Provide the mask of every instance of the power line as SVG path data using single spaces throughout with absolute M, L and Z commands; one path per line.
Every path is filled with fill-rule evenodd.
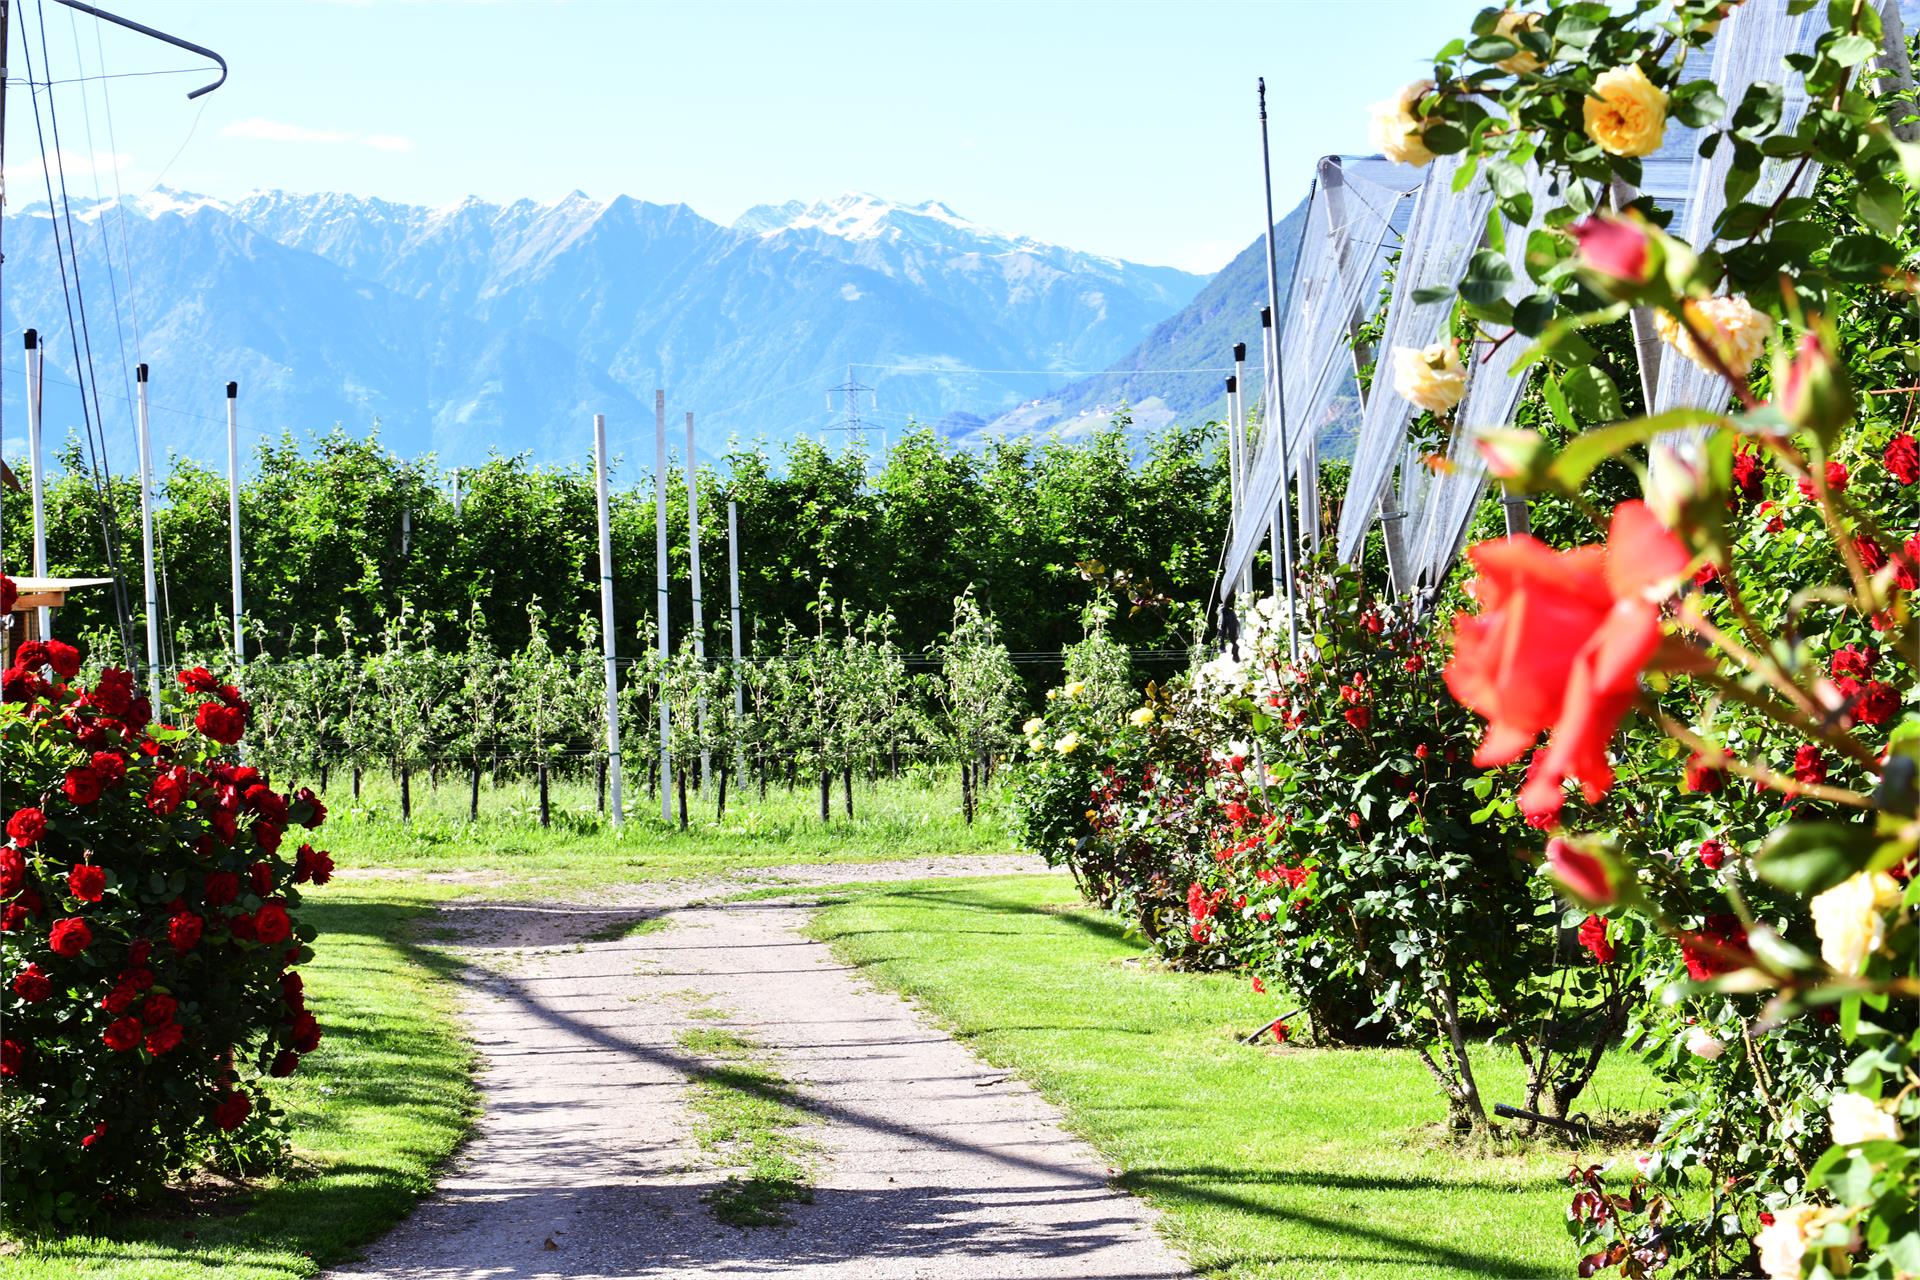
M 1135 374 L 1224 374 L 1233 372 L 1233 366 L 1213 367 L 1148 369 L 1143 368 L 1083 370 L 1059 369 L 987 369 L 949 365 L 916 365 L 857 362 L 849 368 L 866 368 L 884 371 L 897 371 L 997 375 L 1013 375 L 1020 374 L 1057 376 L 1061 377 L 1124 376 Z

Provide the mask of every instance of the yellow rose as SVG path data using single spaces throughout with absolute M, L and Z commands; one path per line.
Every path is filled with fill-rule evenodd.
M 1432 80 L 1421 80 L 1407 85 L 1396 97 L 1373 104 L 1370 108 L 1369 136 L 1373 146 L 1391 161 L 1423 167 L 1433 159 L 1433 154 L 1424 144 L 1424 125 L 1413 113 L 1414 106 L 1435 87 Z
M 1067 684 L 1064 688 L 1064 696 L 1070 699 L 1079 698 L 1085 689 L 1085 683 L 1081 681 L 1074 681 Z
M 1024 723 L 1022 732 L 1028 737 L 1032 737 L 1040 733 L 1044 726 L 1043 718 L 1035 716 Z
M 1143 706 L 1131 713 L 1130 720 L 1135 726 L 1144 728 L 1152 723 L 1157 718 L 1152 708 Z
M 1396 347 L 1393 352 L 1395 390 L 1407 400 L 1422 409 L 1441 415 L 1449 413 L 1464 396 L 1468 379 L 1455 342 L 1448 340 L 1426 348 Z
M 1075 751 L 1080 744 L 1078 733 L 1069 732 L 1054 743 L 1057 752 L 1063 755 L 1068 755 Z
M 1530 32 L 1537 28 L 1540 14 L 1507 10 L 1496 19 L 1493 34 L 1510 39 L 1515 39 L 1519 33 Z M 1536 73 L 1543 65 L 1539 57 L 1523 47 L 1511 57 L 1497 62 L 1496 66 L 1515 75 Z
M 1753 1239 L 1759 1253 L 1761 1267 L 1770 1280 L 1799 1280 L 1808 1240 L 1818 1226 L 1818 1209 L 1815 1205 L 1802 1203 L 1787 1205 L 1773 1210 L 1773 1222 L 1760 1230 Z
M 1603 151 L 1616 156 L 1643 157 L 1654 153 L 1663 143 L 1668 97 L 1636 64 L 1607 70 L 1596 78 L 1592 95 L 1582 101 L 1586 133 Z
M 1773 329 L 1771 319 L 1753 308 L 1743 297 L 1713 297 L 1702 300 L 1686 299 L 1681 303 L 1693 325 L 1711 335 L 1713 348 L 1729 371 L 1744 378 L 1763 352 Z M 1721 371 L 1709 361 L 1694 337 L 1693 329 L 1682 325 L 1670 312 L 1662 309 L 1654 313 L 1656 331 L 1665 342 L 1705 371 L 1717 374 Z
M 1895 1117 L 1873 1100 L 1857 1093 L 1846 1092 L 1835 1095 L 1830 1104 L 1831 1139 L 1838 1146 L 1853 1146 L 1879 1140 L 1899 1142 L 1903 1137 L 1903 1130 Z
M 1901 893 L 1898 883 L 1885 873 L 1862 872 L 1814 897 L 1808 905 L 1820 943 L 1822 959 L 1836 971 L 1853 977 L 1859 973 L 1867 958 L 1881 947 L 1885 939 L 1885 922 L 1880 913 L 1898 905 Z

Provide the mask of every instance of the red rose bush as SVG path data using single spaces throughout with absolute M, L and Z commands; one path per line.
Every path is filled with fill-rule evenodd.
M 325 818 L 312 793 L 281 794 L 257 770 L 230 759 L 251 714 L 241 692 L 200 667 L 180 673 L 181 711 L 192 729 L 161 723 L 127 671 L 107 667 L 90 686 L 79 685 L 79 654 L 60 642 L 26 642 L 17 648 L 5 673 L 0 718 L 0 805 L 6 813 L 0 863 L 0 1116 L 6 1149 L 5 1216 L 13 1231 L 65 1227 L 151 1197 L 172 1178 L 211 1159 L 239 1169 L 258 1167 L 285 1149 L 281 1118 L 259 1085 L 264 1076 L 285 1077 L 322 1043 L 322 1029 L 307 1008 L 298 966 L 311 958 L 312 927 L 299 923 L 300 885 L 326 883 L 333 860 L 300 836 Z

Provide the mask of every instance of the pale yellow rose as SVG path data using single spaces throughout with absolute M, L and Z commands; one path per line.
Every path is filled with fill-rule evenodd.
M 1493 34 L 1513 40 L 1520 33 L 1533 31 L 1539 24 L 1540 14 L 1507 9 L 1496 20 Z M 1530 74 L 1539 70 L 1543 64 L 1537 55 L 1522 47 L 1513 56 L 1495 63 L 1498 67 L 1514 75 Z
M 1694 326 L 1711 335 L 1713 348 L 1730 372 L 1743 378 L 1763 353 L 1773 329 L 1773 320 L 1756 310 L 1742 297 L 1713 297 L 1702 300 L 1688 299 L 1682 303 Z M 1656 330 L 1665 342 L 1708 373 L 1720 373 L 1698 345 L 1691 328 L 1685 327 L 1668 311 L 1661 309 L 1654 312 Z
M 1036 716 L 1025 722 L 1022 729 L 1023 733 L 1029 737 L 1039 734 L 1044 727 L 1044 719 Z
M 1074 752 L 1080 744 L 1080 739 L 1077 733 L 1069 732 L 1057 740 L 1054 745 L 1057 752 L 1062 755 L 1068 755 Z
M 1389 160 L 1418 167 L 1430 163 L 1434 154 L 1424 144 L 1424 125 L 1413 113 L 1414 106 L 1435 87 L 1433 80 L 1420 80 L 1407 85 L 1396 97 L 1375 103 L 1370 108 L 1369 137 L 1373 146 Z
M 1725 1043 L 1703 1027 L 1694 1027 L 1685 1039 L 1685 1048 L 1692 1054 L 1708 1061 L 1716 1060 L 1724 1054 L 1726 1047 Z
M 1441 415 L 1451 412 L 1466 393 L 1467 377 L 1455 341 L 1447 340 L 1426 348 L 1396 347 L 1393 352 L 1395 390 L 1404 398 L 1422 409 Z
M 1848 1147 L 1879 1140 L 1899 1142 L 1903 1136 L 1903 1130 L 1895 1117 L 1873 1100 L 1856 1093 L 1846 1092 L 1835 1095 L 1830 1104 L 1831 1139 L 1835 1144 Z
M 1773 1210 L 1774 1221 L 1760 1230 L 1753 1239 L 1759 1253 L 1761 1267 L 1770 1280 L 1799 1280 L 1808 1239 L 1816 1228 L 1819 1211 L 1816 1206 L 1802 1203 L 1784 1206 Z
M 1067 684 L 1064 688 L 1064 696 L 1070 699 L 1077 699 L 1084 691 L 1086 684 L 1082 681 L 1074 681 Z
M 1152 708 L 1143 706 L 1131 713 L 1130 720 L 1135 726 L 1145 728 L 1155 720 L 1156 715 Z
M 1592 95 L 1582 101 L 1586 134 L 1606 152 L 1616 156 L 1643 157 L 1653 153 L 1662 145 L 1667 115 L 1668 94 L 1650 81 L 1638 64 L 1606 70 L 1596 78 Z
M 1814 897 L 1808 905 L 1820 943 L 1822 957 L 1835 971 L 1851 976 L 1859 974 L 1867 958 L 1881 947 L 1885 939 L 1885 921 L 1881 913 L 1897 906 L 1901 896 L 1898 883 L 1885 873 L 1862 872 Z

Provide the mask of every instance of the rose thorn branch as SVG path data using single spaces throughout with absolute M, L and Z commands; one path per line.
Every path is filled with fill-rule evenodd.
M 1642 710 L 1657 722 L 1666 734 L 1698 752 L 1719 753 L 1728 769 L 1785 795 L 1825 800 L 1858 808 L 1872 808 L 1871 797 L 1856 791 L 1819 784 L 1803 783 L 1798 779 L 1725 753 L 1657 706 L 1650 697 L 1643 694 L 1640 703 Z

